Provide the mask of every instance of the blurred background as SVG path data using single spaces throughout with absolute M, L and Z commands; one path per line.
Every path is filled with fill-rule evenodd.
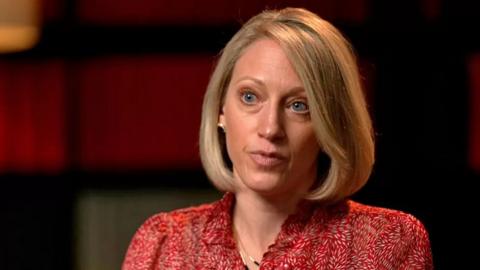
M 197 141 L 203 95 L 218 52 L 248 18 L 266 8 L 305 7 L 327 19 L 344 32 L 356 49 L 376 131 L 377 161 L 371 180 L 354 198 L 360 202 L 402 210 L 413 214 L 423 222 L 430 234 L 435 266 L 439 269 L 461 269 L 473 264 L 478 225 L 474 205 L 480 172 L 480 7 L 478 1 L 426 0 L 413 1 L 351 0 L 284 1 L 154 0 L 0 0 L 0 233 L 0 269 L 57 269 L 100 270 L 119 269 L 130 239 L 138 226 L 149 216 L 158 212 L 214 200 L 221 196 L 209 183 L 201 168 Z

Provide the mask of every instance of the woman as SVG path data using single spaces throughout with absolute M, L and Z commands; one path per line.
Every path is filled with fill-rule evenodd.
M 361 188 L 369 177 L 374 161 L 374 151 L 371 123 L 362 92 L 357 66 L 350 45 L 334 27 L 314 14 L 302 9 L 287 8 L 279 11 L 266 11 L 249 20 L 226 46 L 212 76 L 204 100 L 200 138 L 201 158 L 206 171 L 215 186 L 226 193 L 219 202 L 155 215 L 143 224 L 132 240 L 123 265 L 123 270 L 158 269 L 432 269 L 432 263 L 428 236 L 422 224 L 410 215 L 397 211 L 367 206 L 348 200 L 349 196 Z

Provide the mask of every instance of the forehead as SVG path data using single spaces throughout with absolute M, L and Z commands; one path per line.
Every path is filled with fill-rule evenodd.
M 232 76 L 232 83 L 235 83 L 244 76 L 253 77 L 266 83 L 274 83 L 291 84 L 297 87 L 302 85 L 300 80 L 290 61 L 281 46 L 276 42 L 270 39 L 261 39 L 254 42 L 246 48 L 237 61 L 234 68 Z

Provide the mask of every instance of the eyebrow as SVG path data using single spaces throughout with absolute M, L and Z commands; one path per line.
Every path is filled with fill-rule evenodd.
M 246 80 L 250 80 L 257 84 L 261 85 L 261 86 L 265 87 L 265 83 L 261 80 L 251 76 L 242 76 L 233 83 L 236 84 L 242 81 Z M 297 94 L 301 92 L 306 93 L 306 92 L 303 86 L 296 86 L 294 87 L 289 89 L 290 94 Z
M 241 77 L 234 82 L 236 84 L 240 82 L 240 81 L 249 80 L 253 81 L 258 84 L 264 86 L 265 86 L 265 84 L 262 80 L 249 76 L 243 76 Z

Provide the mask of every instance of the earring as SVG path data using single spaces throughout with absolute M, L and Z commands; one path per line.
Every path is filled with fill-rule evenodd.
M 222 129 L 223 132 L 226 133 L 226 131 L 225 127 L 223 123 L 218 123 L 217 126 Z

